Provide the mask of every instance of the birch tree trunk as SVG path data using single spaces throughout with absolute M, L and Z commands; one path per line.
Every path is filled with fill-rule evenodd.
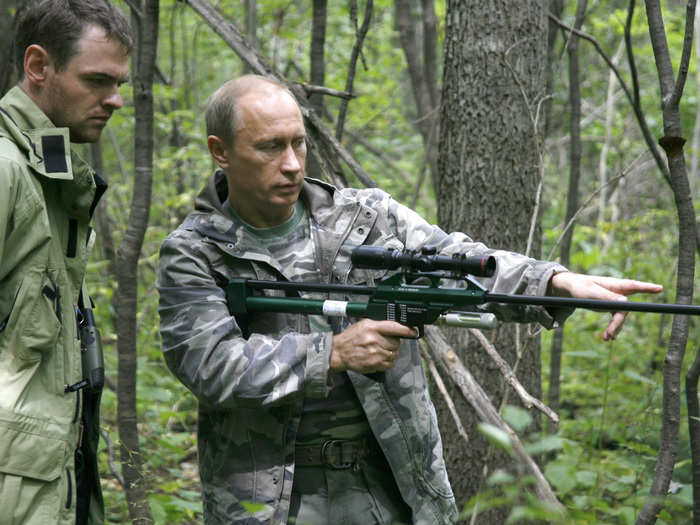
M 491 246 L 525 253 L 538 195 L 540 126 L 535 118 L 540 100 L 546 89 L 548 24 L 545 5 L 534 0 L 513 3 L 506 0 L 483 2 L 472 0 L 447 0 L 445 50 L 437 190 L 439 224 L 448 231 L 463 231 Z M 510 464 L 509 458 L 497 455 L 489 462 L 488 442 L 476 431 L 477 419 L 459 399 L 459 410 L 470 437 L 469 447 L 455 436 L 449 414 L 437 402 L 449 473 L 458 504 L 462 504 L 482 488 L 484 480 L 496 468 Z M 526 327 L 503 325 L 493 335 L 493 343 L 518 374 L 524 387 L 537 398 L 541 392 L 539 338 L 529 336 Z M 474 343 L 469 342 L 464 332 L 452 331 L 449 338 L 460 357 L 497 406 L 503 402 L 503 378 Z M 478 516 L 478 524 L 504 524 L 506 513 L 498 511 Z M 539 220 L 536 216 L 531 256 L 539 256 L 541 235 Z M 452 396 L 457 400 L 461 397 L 453 391 Z

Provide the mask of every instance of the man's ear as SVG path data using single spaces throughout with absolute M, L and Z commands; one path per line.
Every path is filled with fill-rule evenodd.
M 224 170 L 229 167 L 229 153 L 224 142 L 220 137 L 213 135 L 209 135 L 207 138 L 207 145 L 212 156 L 219 166 Z
M 26 48 L 24 59 L 24 67 L 25 79 L 35 86 L 42 86 L 48 75 L 48 70 L 53 64 L 51 58 L 45 48 L 37 44 L 32 44 Z

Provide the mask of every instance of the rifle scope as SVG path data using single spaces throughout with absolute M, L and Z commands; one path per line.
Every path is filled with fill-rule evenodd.
M 436 255 L 433 248 L 424 249 L 420 252 L 404 251 L 385 247 L 367 246 L 359 246 L 352 251 L 351 258 L 353 264 L 358 268 L 373 269 L 402 269 L 406 271 L 426 272 L 441 271 L 448 271 L 461 276 L 468 274 L 479 277 L 489 277 L 493 275 L 496 269 L 496 258 L 488 255 L 482 256 L 467 256 L 463 254 L 456 254 L 452 256 Z

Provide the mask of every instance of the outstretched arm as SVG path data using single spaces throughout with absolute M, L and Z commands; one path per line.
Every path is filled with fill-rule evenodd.
M 548 295 L 566 297 L 572 297 L 588 299 L 613 300 L 626 301 L 629 295 L 637 293 L 660 293 L 664 288 L 658 284 L 627 279 L 580 274 L 571 272 L 562 272 L 554 275 L 551 280 Z M 609 324 L 603 334 L 603 339 L 607 341 L 615 339 L 621 329 L 628 312 L 614 312 Z

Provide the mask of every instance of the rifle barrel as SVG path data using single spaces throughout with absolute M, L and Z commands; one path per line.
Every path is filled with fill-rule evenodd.
M 548 307 L 579 308 L 600 311 L 631 311 L 655 313 L 661 313 L 695 315 L 700 315 L 700 306 L 691 305 L 625 301 L 603 300 L 541 296 L 535 296 L 508 294 L 498 294 L 485 292 L 485 302 L 493 302 L 511 304 L 523 304 Z
M 474 302 L 474 304 L 494 303 L 517 304 L 561 308 L 580 308 L 597 311 L 632 311 L 654 313 L 682 314 L 689 315 L 700 315 L 700 306 L 694 305 L 625 301 L 602 300 L 545 296 L 537 296 L 510 294 L 499 294 L 485 291 L 482 299 Z M 273 281 L 246 279 L 246 285 L 253 289 L 273 289 L 293 291 L 330 292 L 366 295 L 372 295 L 377 291 L 375 286 L 310 283 L 279 281 Z

